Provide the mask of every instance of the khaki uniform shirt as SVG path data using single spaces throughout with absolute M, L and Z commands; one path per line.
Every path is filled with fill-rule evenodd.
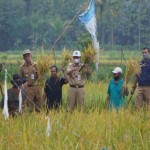
M 37 68 L 36 64 L 32 62 L 33 63 L 29 66 L 25 63 L 21 65 L 20 70 L 20 74 L 21 78 L 26 78 L 26 80 L 29 86 L 30 85 L 34 85 L 34 84 L 37 80 L 38 79 Z
M 72 74 L 67 75 L 67 80 L 68 78 L 69 85 L 78 86 L 84 86 L 84 82 L 85 76 L 82 72 L 83 71 L 78 72 L 80 71 L 75 71 L 73 72 L 72 73 Z M 75 64 L 73 63 L 69 63 L 68 68 L 67 66 L 67 71 L 68 71 L 72 70 L 75 66 Z M 84 64 L 80 63 L 79 66 L 80 67 Z

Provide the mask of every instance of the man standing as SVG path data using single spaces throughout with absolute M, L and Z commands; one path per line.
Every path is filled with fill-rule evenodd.
M 114 78 L 111 80 L 110 81 L 108 89 L 108 95 L 107 110 L 108 108 L 113 109 L 113 108 L 116 109 L 118 111 L 120 107 L 124 106 L 125 102 L 125 94 L 127 97 L 128 93 L 128 88 L 123 86 L 124 82 L 124 81 L 125 80 L 121 79 L 122 73 L 122 69 L 119 67 L 117 67 L 112 71 Z
M 142 49 L 143 57 L 143 58 L 139 64 L 141 68 L 141 72 L 140 73 L 135 75 L 135 79 L 132 87 L 131 94 L 132 95 L 133 95 L 138 83 L 138 90 L 135 103 L 136 108 L 139 108 L 143 106 L 143 102 L 144 103 L 150 108 L 150 52 L 149 48 L 146 47 Z
M 20 90 L 21 88 L 22 98 L 22 108 L 23 110 L 25 106 L 26 94 L 24 90 L 23 90 L 21 86 L 22 86 L 22 81 L 19 75 L 18 74 L 14 74 L 13 76 L 13 80 L 11 82 L 12 86 L 13 84 L 12 88 L 8 89 L 8 108 L 9 114 L 13 117 L 19 114 L 19 98 L 18 100 Z M 4 95 L 1 102 L 1 106 L 3 109 L 4 103 Z
M 80 51 L 77 50 L 73 52 L 73 63 L 69 63 L 68 67 L 67 68 L 68 81 L 70 86 L 68 90 L 68 106 L 69 110 L 73 111 L 75 106 L 77 105 L 78 109 L 81 110 L 82 105 L 83 107 L 84 99 L 84 80 L 86 76 L 85 75 L 83 72 L 82 68 L 84 67 L 86 68 L 86 72 L 87 74 L 91 74 L 90 68 L 89 68 L 87 64 L 83 64 L 80 62 L 81 56 L 81 55 Z
M 55 66 L 50 67 L 50 69 L 51 75 L 49 79 L 48 78 L 45 84 L 43 99 L 44 102 L 47 97 L 46 109 L 47 107 L 47 112 L 48 114 L 48 110 L 51 109 L 58 109 L 62 103 L 62 86 L 67 83 L 67 80 L 65 79 L 66 77 L 65 78 L 61 78 L 57 76 L 58 70 L 57 66 L 53 65 Z M 63 72 L 64 74 L 64 70 L 62 70 Z M 65 74 L 64 75 L 65 77 Z
M 41 108 L 42 104 L 42 91 L 41 87 L 35 84 L 39 78 L 37 71 L 37 67 L 35 63 L 32 60 L 31 51 L 29 49 L 25 49 L 23 52 L 23 58 L 25 62 L 21 65 L 20 70 L 20 74 L 21 78 L 25 79 L 27 81 L 24 84 L 24 88 L 27 94 L 27 102 L 29 106 L 30 110 L 31 113 L 34 109 L 34 107 L 37 112 L 40 112 L 42 107 Z

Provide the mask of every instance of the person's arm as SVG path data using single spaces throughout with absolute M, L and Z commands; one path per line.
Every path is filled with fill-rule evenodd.
M 71 69 L 67 69 L 67 75 L 71 75 L 74 71 L 79 71 L 79 67 L 74 67 Z
M 88 64 L 85 64 L 86 72 L 87 76 L 89 77 L 90 76 L 92 72 Z
M 20 67 L 20 78 L 22 79 L 23 85 L 21 86 L 26 87 L 27 85 L 27 81 L 25 75 L 23 74 L 23 70 L 21 65 Z
M 107 98 L 106 102 L 107 100 L 106 105 L 106 110 L 110 109 L 109 108 L 110 102 L 110 82 L 109 84 L 107 94 L 108 94 Z
M 48 84 L 49 79 L 47 79 L 45 83 L 44 90 L 42 97 L 42 103 L 45 104 L 45 103 L 49 89 Z
M 127 84 L 124 88 L 123 86 L 124 95 L 127 96 L 129 95 L 129 92 Z
M 45 104 L 46 96 L 46 94 L 45 91 L 42 97 L 42 101 L 44 105 Z
M 67 75 L 66 75 L 63 65 L 61 69 L 64 75 L 65 81 L 65 83 L 68 83 Z

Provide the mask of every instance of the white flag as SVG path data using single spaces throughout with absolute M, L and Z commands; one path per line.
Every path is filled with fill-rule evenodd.
M 86 11 L 80 15 L 79 16 L 79 20 L 82 21 L 80 22 L 84 24 L 86 28 L 89 32 L 90 33 L 92 38 L 92 42 L 93 46 L 96 51 L 97 54 L 96 59 L 96 70 L 98 70 L 99 58 L 99 41 L 98 43 L 96 34 L 97 28 L 97 26 L 95 12 L 94 0 L 91 0 L 89 5 Z
M 9 118 L 8 107 L 8 99 L 7 86 L 7 71 L 5 68 L 5 79 L 4 92 L 4 101 L 3 114 L 5 118 L 5 120 Z
M 51 129 L 50 124 L 50 120 L 49 116 L 46 117 L 47 121 L 47 125 L 46 132 L 47 138 L 48 136 L 49 138 Z
M 20 88 L 19 94 L 19 98 L 18 96 L 19 102 L 19 113 L 23 112 L 22 111 L 22 92 Z

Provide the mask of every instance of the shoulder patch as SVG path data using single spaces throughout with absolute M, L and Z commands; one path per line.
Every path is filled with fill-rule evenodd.
M 71 66 L 69 65 L 73 65 L 73 63 L 69 63 L 68 65 Z

